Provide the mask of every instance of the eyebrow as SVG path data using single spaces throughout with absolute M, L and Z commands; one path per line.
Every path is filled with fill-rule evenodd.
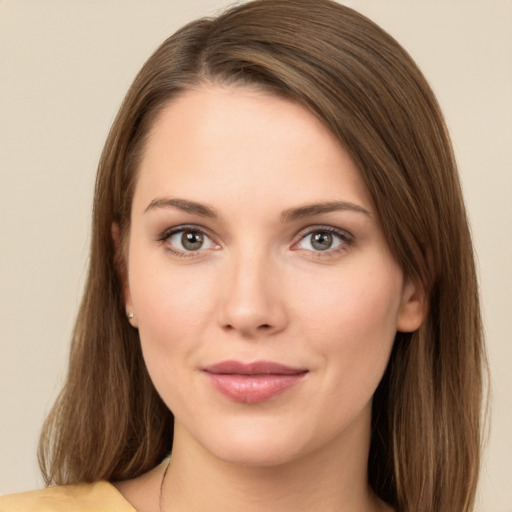
M 188 200 L 176 198 L 154 198 L 144 211 L 147 212 L 153 209 L 174 207 L 186 212 L 209 218 L 218 218 L 219 216 L 215 209 L 212 208 L 203 204 Z
M 371 218 L 372 216 L 370 212 L 361 206 L 354 203 L 342 201 L 332 201 L 330 202 L 316 203 L 286 210 L 281 213 L 281 221 L 284 222 L 296 220 L 307 217 L 338 211 L 351 211 L 363 214 Z
M 331 201 L 329 202 L 315 203 L 285 210 L 280 214 L 281 222 L 288 222 L 317 215 L 339 211 L 351 211 L 363 214 L 371 218 L 372 216 L 370 212 L 361 206 L 354 203 L 343 201 Z M 209 218 L 219 218 L 217 211 L 211 207 L 197 202 L 178 198 L 155 198 L 150 203 L 145 210 L 145 212 L 159 208 L 176 208 L 186 212 Z

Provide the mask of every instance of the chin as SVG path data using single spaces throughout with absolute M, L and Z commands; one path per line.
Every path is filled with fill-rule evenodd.
M 234 441 L 228 446 L 215 446 L 214 450 L 210 450 L 214 456 L 227 463 L 241 466 L 266 468 L 280 466 L 294 461 L 302 455 L 302 450 L 296 448 L 297 446 L 290 447 L 267 440 L 266 442 L 257 442 L 247 443 Z
M 299 429 L 294 425 L 289 428 L 282 422 L 259 422 L 254 419 L 246 422 L 241 422 L 234 425 L 220 425 L 209 431 L 206 438 L 196 438 L 204 448 L 215 457 L 225 462 L 242 466 L 259 467 L 269 467 L 283 465 L 293 461 L 315 450 L 314 441 L 307 436 L 307 428 Z

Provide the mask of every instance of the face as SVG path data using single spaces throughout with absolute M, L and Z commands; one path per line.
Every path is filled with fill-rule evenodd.
M 365 445 L 369 439 L 371 398 L 385 370 L 396 330 L 414 330 L 421 321 L 417 288 L 406 280 L 385 242 L 371 198 L 355 165 L 330 132 L 309 112 L 295 103 L 246 88 L 206 86 L 173 99 L 154 124 L 141 163 L 133 201 L 127 256 L 126 308 L 134 313 L 133 325 L 138 327 L 146 365 L 157 390 L 176 418 L 176 443 L 194 444 L 217 458 L 238 463 L 261 465 L 279 464 L 326 449 L 341 450 L 343 446 Z

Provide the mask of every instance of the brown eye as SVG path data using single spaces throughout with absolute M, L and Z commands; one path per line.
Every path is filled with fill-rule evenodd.
M 181 243 L 184 249 L 190 251 L 196 251 L 202 248 L 204 241 L 204 237 L 202 233 L 197 231 L 184 231 L 181 236 Z
M 183 256 L 192 253 L 210 249 L 218 249 L 220 248 L 206 233 L 199 229 L 189 228 L 185 228 L 174 228 L 171 232 L 162 236 L 161 240 L 166 242 L 168 249 L 175 253 Z

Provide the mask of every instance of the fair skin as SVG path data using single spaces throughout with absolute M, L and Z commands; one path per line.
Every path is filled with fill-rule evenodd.
M 396 330 L 411 331 L 419 327 L 424 317 L 424 295 L 419 287 L 404 277 L 385 240 L 369 193 L 351 158 L 321 122 L 301 106 L 254 89 L 211 85 L 187 92 L 168 104 L 155 122 L 141 162 L 133 202 L 130 232 L 126 247 L 127 275 L 124 285 L 127 311 L 135 312 L 131 324 L 139 330 L 145 362 L 156 389 L 175 416 L 173 453 L 162 491 L 167 511 L 368 511 L 386 510 L 370 490 L 366 479 L 370 435 L 371 399 L 387 365 Z M 163 466 L 141 477 L 115 485 L 140 512 L 158 511 Z M 218 387 L 209 369 L 222 362 L 235 360 L 239 363 L 270 362 L 286 366 L 294 375 L 237 376 Z

